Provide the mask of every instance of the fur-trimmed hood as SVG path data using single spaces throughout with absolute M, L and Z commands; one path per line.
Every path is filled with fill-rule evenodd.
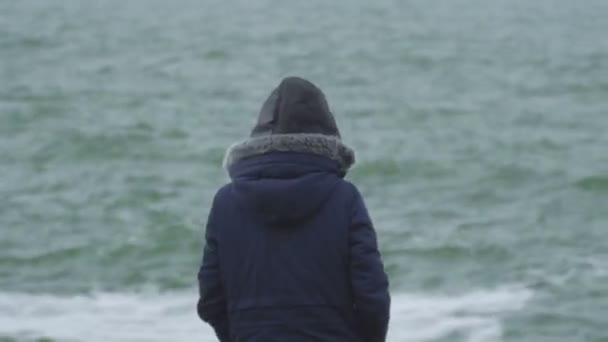
M 346 174 L 351 166 L 355 163 L 355 151 L 343 143 L 339 137 L 317 134 L 311 134 L 302 133 L 298 134 L 279 134 L 254 137 L 232 145 L 227 151 L 224 160 L 224 166 L 227 171 L 232 165 L 244 159 L 273 152 L 286 152 L 309 153 L 327 158 L 338 163 L 341 173 Z
M 257 122 L 252 131 L 249 139 L 235 144 L 228 149 L 224 161 L 224 167 L 228 170 L 236 163 L 244 159 L 273 152 L 291 152 L 312 154 L 330 159 L 338 164 L 339 172 L 343 177 L 355 161 L 354 151 L 342 142 L 335 118 L 331 112 L 324 93 L 310 81 L 297 77 L 286 77 L 271 93 L 265 101 L 260 111 Z
M 263 105 L 256 125 L 253 129 L 249 138 L 230 147 L 225 156 L 224 165 L 231 179 L 232 192 L 236 202 L 244 210 L 248 211 L 271 226 L 291 227 L 296 223 L 311 217 L 320 210 L 355 161 L 354 151 L 342 143 L 337 125 L 322 91 L 309 81 L 295 77 L 290 77 L 283 80 L 278 87 L 274 89 Z

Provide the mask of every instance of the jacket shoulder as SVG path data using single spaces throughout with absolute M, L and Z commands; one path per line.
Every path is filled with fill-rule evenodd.
M 346 200 L 351 208 L 358 202 L 361 197 L 360 191 L 355 184 L 347 180 L 343 179 L 339 183 L 338 187 L 340 194 L 340 196 Z
M 223 185 L 217 190 L 217 191 L 214 197 L 214 202 L 219 201 L 231 195 L 233 183 L 228 183 Z
M 226 205 L 226 203 L 227 203 L 231 202 L 232 190 L 232 183 L 228 183 L 223 185 L 218 189 L 213 198 L 212 205 L 212 211 L 220 209 Z

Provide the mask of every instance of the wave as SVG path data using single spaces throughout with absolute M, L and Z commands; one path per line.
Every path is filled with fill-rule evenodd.
M 608 175 L 594 175 L 587 177 L 583 178 L 575 182 L 575 185 L 579 188 L 586 191 L 595 192 L 608 192 Z
M 49 340 L 105 342 L 120 341 L 216 341 L 211 329 L 200 321 L 195 312 L 196 290 L 167 293 L 144 292 L 132 293 L 98 293 L 88 296 L 61 296 L 48 294 L 0 293 L 0 335 L 17 339 L 33 339 L 44 338 Z M 532 292 L 527 288 L 507 286 L 492 290 L 478 290 L 458 295 L 398 294 L 393 296 L 392 316 L 388 340 L 419 342 L 458 337 L 466 341 L 497 341 L 501 340 L 503 320 L 511 313 L 522 309 L 532 296 Z

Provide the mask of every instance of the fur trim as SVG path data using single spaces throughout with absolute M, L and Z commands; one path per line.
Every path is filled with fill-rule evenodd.
M 337 137 L 319 134 L 276 134 L 251 138 L 233 145 L 227 150 L 223 164 L 226 171 L 235 163 L 246 158 L 271 152 L 291 152 L 310 153 L 322 156 L 338 162 L 342 172 L 346 173 L 355 161 L 355 154 L 353 150 L 347 146 Z

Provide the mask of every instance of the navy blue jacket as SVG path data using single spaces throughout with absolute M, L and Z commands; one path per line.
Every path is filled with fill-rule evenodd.
M 377 244 L 376 234 L 362 198 L 356 187 L 342 178 L 343 174 L 335 161 L 313 154 L 289 152 L 274 152 L 245 159 L 234 164 L 229 170 L 232 182 L 220 189 L 215 198 L 207 223 L 203 262 L 199 272 L 200 296 L 197 312 L 201 318 L 212 325 L 220 341 L 291 341 L 360 341 L 368 342 L 385 341 L 389 318 L 390 300 L 387 281 Z

